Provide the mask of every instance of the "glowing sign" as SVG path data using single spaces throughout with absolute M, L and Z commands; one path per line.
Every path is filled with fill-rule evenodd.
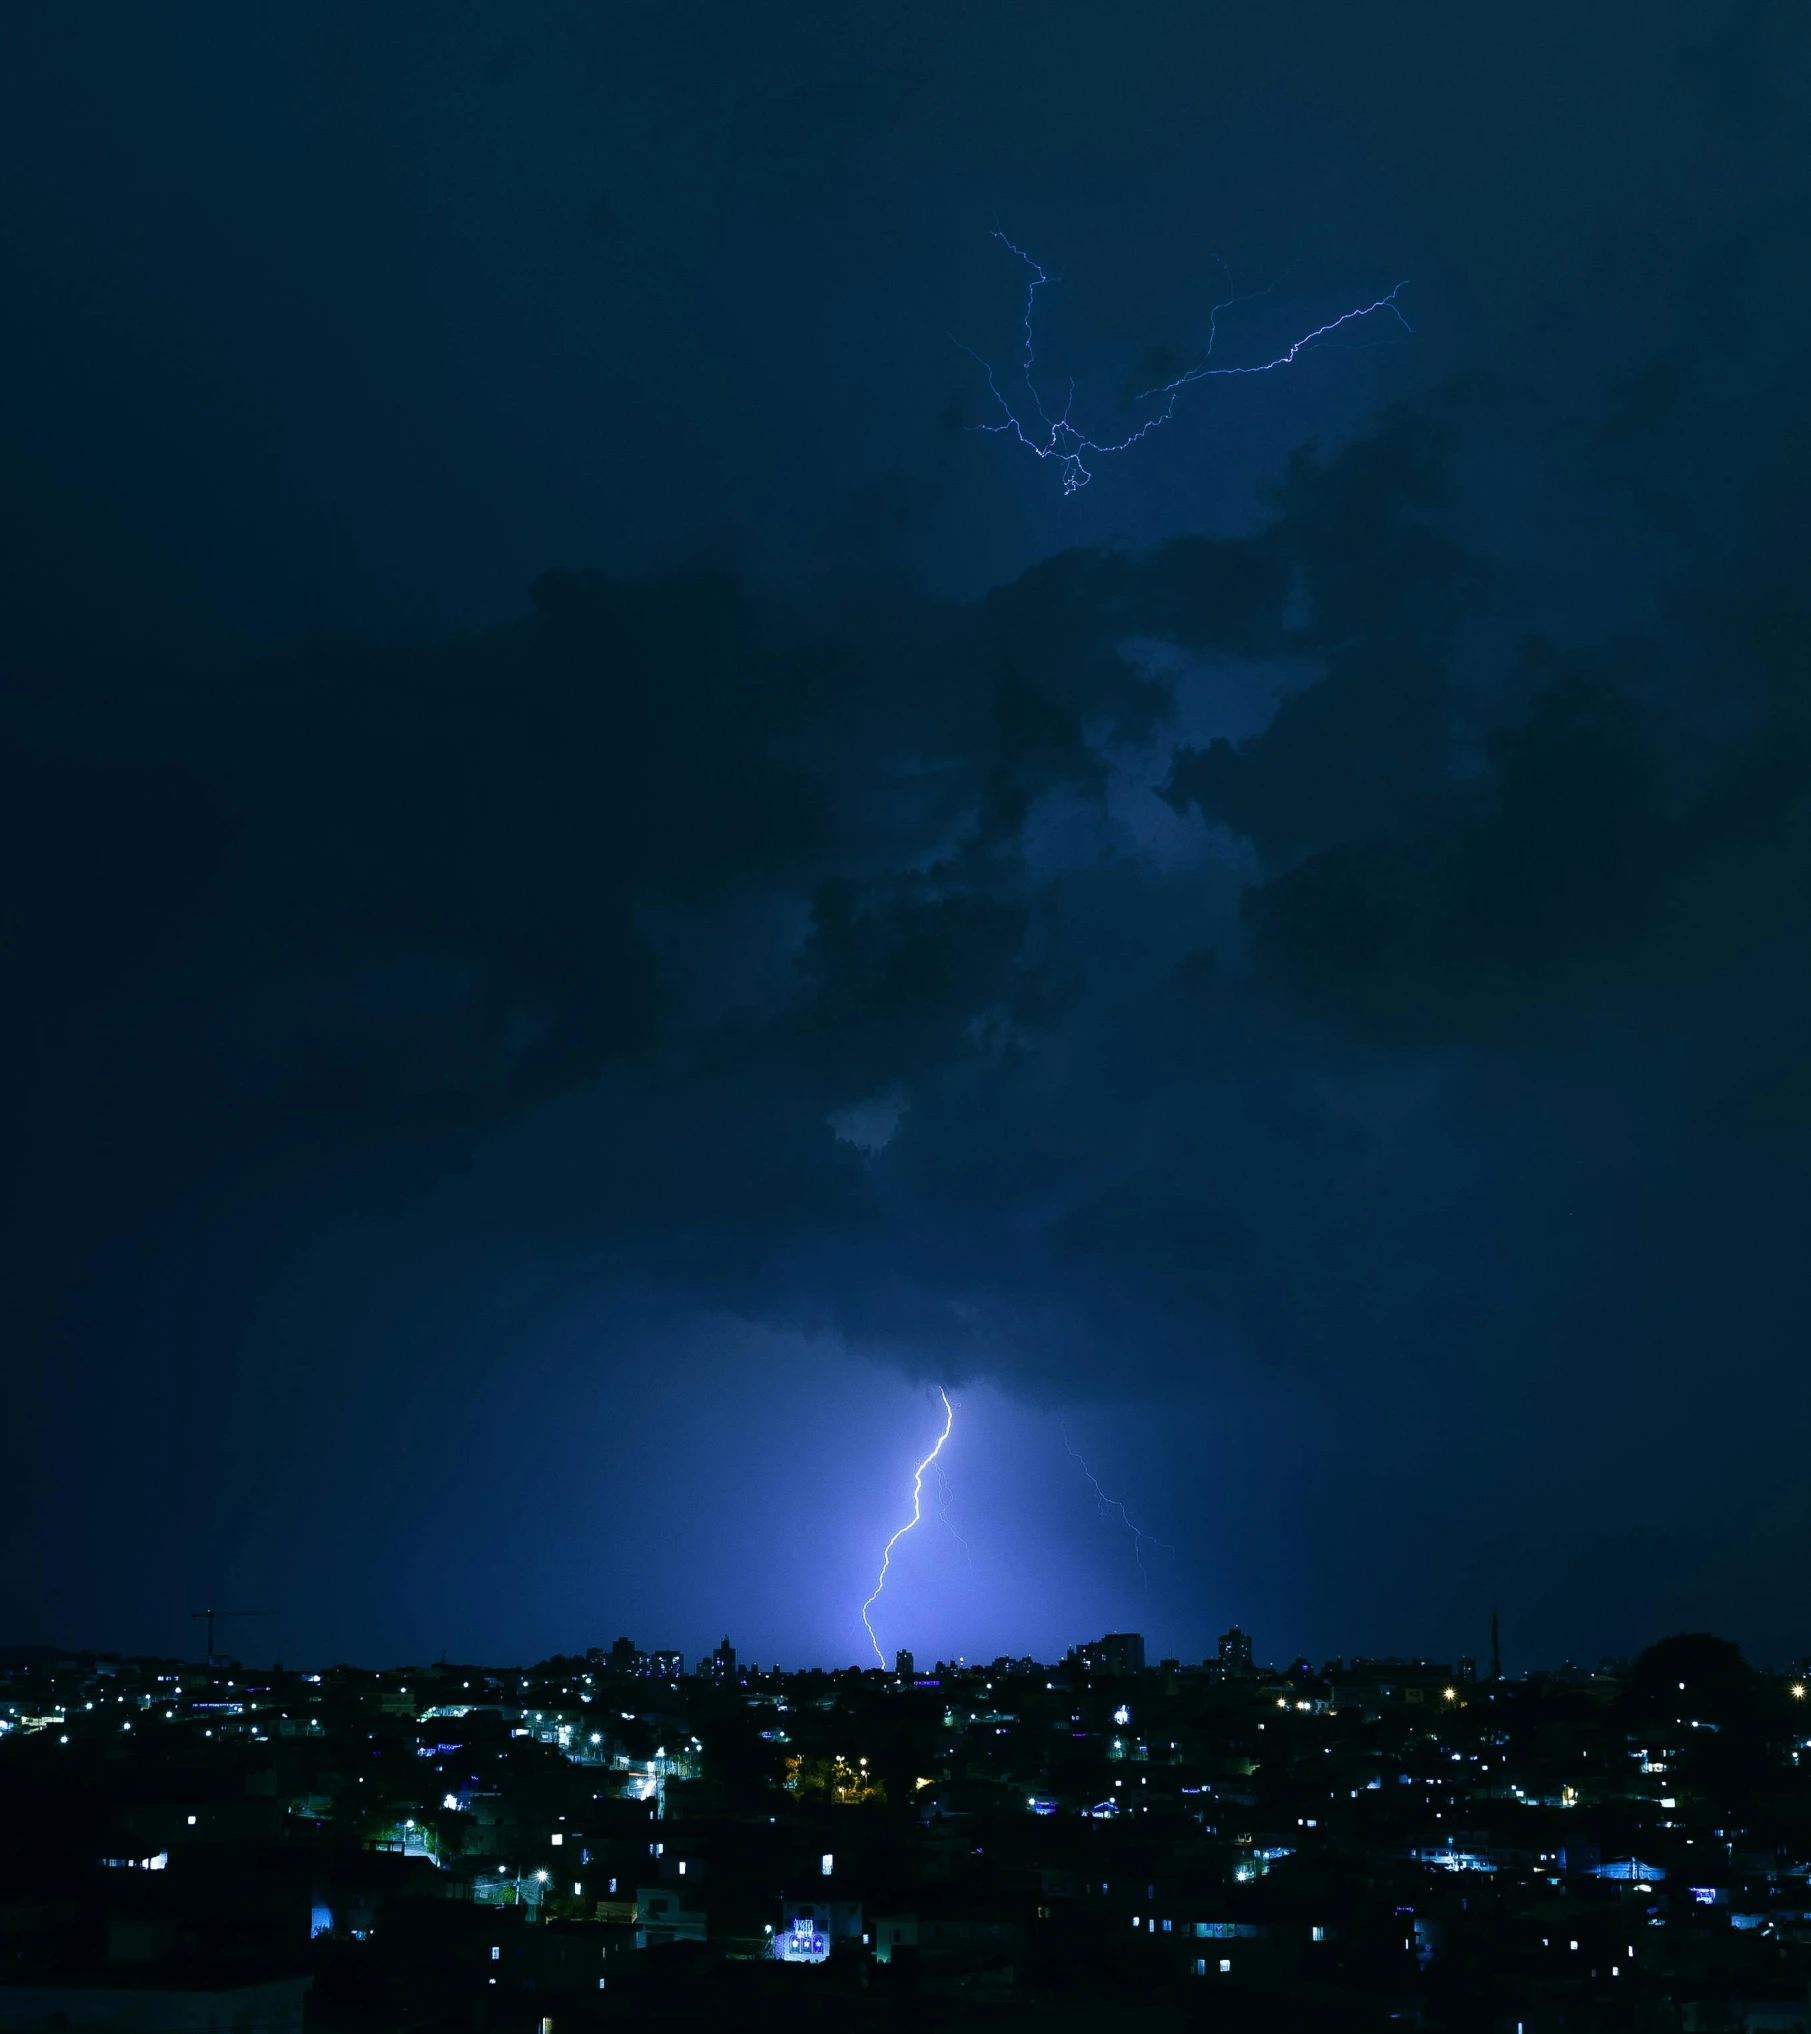
M 829 1937 L 819 1927 L 815 1918 L 802 1915 L 793 1921 L 790 1927 L 774 1937 L 774 1954 L 779 1961 L 821 1963 L 828 1959 L 830 1948 Z

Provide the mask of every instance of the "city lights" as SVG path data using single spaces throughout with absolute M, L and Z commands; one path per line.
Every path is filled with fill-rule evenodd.
M 726 1638 L 691 1675 L 663 1683 L 658 1713 L 632 1705 L 644 1655 L 625 1646 L 619 1678 L 601 1672 L 607 1729 L 571 1730 L 571 1663 L 497 1676 L 485 1704 L 388 1708 L 377 1680 L 349 1673 L 306 1703 L 298 1685 L 197 1695 L 187 1729 L 166 1734 L 177 1785 L 192 1786 L 194 1749 L 212 1731 L 231 1800 L 269 1808 L 173 1815 L 182 1844 L 97 1859 L 117 1880 L 154 1872 L 178 1900 L 212 1882 L 188 1869 L 278 1827 L 291 1847 L 319 1845 L 312 1939 L 344 1946 L 387 1935 L 366 1891 L 335 1888 L 334 1846 L 351 1831 L 483 1906 L 512 1910 L 525 1933 L 493 1942 L 486 1984 L 530 2000 L 541 1939 L 578 1944 L 577 1963 L 714 1938 L 722 1881 L 766 1883 L 761 1952 L 802 1967 L 907 1961 L 932 1971 L 944 1955 L 1018 1967 L 1036 1951 L 1112 1939 L 1150 1964 L 1150 1983 L 1235 1961 L 1258 1988 L 1366 1920 L 1279 1929 L 1297 1893 L 1360 1861 L 1395 1874 L 1402 1904 L 1374 1918 L 1417 1972 L 1438 1970 L 1455 1926 L 1479 1954 L 1522 1954 L 1491 1914 L 1539 1913 L 1549 1951 L 1604 1985 L 1631 1976 L 1632 1948 L 1591 1956 L 1583 1894 L 1634 1895 L 1655 1938 L 1655 1970 L 1690 1951 L 1688 1912 L 1728 1943 L 1780 1947 L 1764 1873 L 1811 1875 L 1811 1850 L 1776 1833 L 1771 1850 L 1738 1856 L 1736 1809 L 1716 1790 L 1739 1713 L 1700 1697 L 1697 1717 L 1630 1719 L 1621 1674 L 1477 1678 L 1470 1666 L 1401 1659 L 1265 1666 L 1237 1626 L 1201 1659 L 1147 1665 L 1141 1633 L 1080 1640 L 1058 1660 L 939 1661 L 932 1675 L 864 1671 L 835 1680 L 738 1665 Z M 778 1745 L 768 1813 L 745 1822 L 728 1872 L 711 1861 L 719 1825 L 673 1801 L 669 1790 L 714 1777 L 706 1747 L 726 1712 L 747 1714 L 751 1742 Z M 798 1900 L 799 1849 L 855 1803 L 884 1800 L 890 1763 L 877 1751 L 923 1730 L 929 1769 L 902 1780 L 918 1813 L 849 1823 L 851 1843 L 815 1849 L 821 1896 Z M 97 1719 L 132 1693 L 89 1694 L 78 1666 L 1 1698 L 0 1761 L 29 1753 L 28 1721 L 73 1713 Z M 1797 1711 L 1802 1678 L 1751 1674 L 1745 1688 L 1765 1734 Z M 1148 1861 L 1124 1884 L 1100 1872 L 1102 1824 L 1141 1832 Z M 575 1869 L 630 1844 L 644 1863 L 626 1880 Z M 1682 1775 L 1665 1797 L 1610 1787 L 1610 1773 Z M 559 1871 L 507 1853 L 521 1832 L 569 1862 Z M 415 1804 L 424 1764 L 448 1821 L 425 1820 Z M 71 1758 L 120 1756 L 118 1738 L 97 1727 Z M 280 1759 L 260 1718 L 301 1721 Z M 1580 1687 L 1565 1737 L 1552 1736 L 1544 1719 Z M 1264 1959 L 1240 1959 L 1235 1944 L 1268 1930 Z M 1338 1985 L 1346 1950 L 1313 1979 Z M 1195 1954 L 1203 1939 L 1225 1943 L 1229 1958 Z M 1245 1905 L 1266 1885 L 1282 1906 Z M 789 1728 L 755 1731 L 763 1712 Z

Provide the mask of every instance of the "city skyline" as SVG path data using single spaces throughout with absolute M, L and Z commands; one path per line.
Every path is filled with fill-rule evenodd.
M 725 1638 L 690 1676 L 626 1639 L 503 1673 L 443 1662 L 402 1672 L 239 1670 L 155 1660 L 0 1657 L 0 1782 L 39 1900 L 13 1904 L 0 2015 L 25 2028 L 54 2015 L 233 2020 L 247 2034 L 360 2025 L 379 2007 L 437 2025 L 656 2024 L 791 2025 L 815 2009 L 856 2027 L 958 2021 L 1042 2027 L 1067 2010 L 1191 2011 L 1236 2024 L 1493 2025 L 1794 2027 L 1806 2001 L 1805 1679 L 1754 1669 L 1726 1639 L 1678 1633 L 1593 1673 L 1506 1677 L 1467 1661 L 1360 1659 L 1266 1669 L 1235 1625 L 1200 1666 L 1148 1661 L 1138 1633 L 1107 1633 L 1059 1662 L 778 1673 L 751 1667 Z

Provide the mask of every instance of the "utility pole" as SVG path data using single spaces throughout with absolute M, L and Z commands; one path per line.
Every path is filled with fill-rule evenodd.
M 211 1668 L 216 1664 L 215 1649 L 215 1624 L 217 1619 L 243 1618 L 273 1615 L 274 1611 L 262 1609 L 246 1609 L 218 1610 L 211 1607 L 191 1612 L 191 1619 L 204 1619 L 206 1626 L 206 1664 Z

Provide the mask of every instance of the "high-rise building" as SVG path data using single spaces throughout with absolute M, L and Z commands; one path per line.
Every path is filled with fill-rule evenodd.
M 586 1658 L 593 1666 L 612 1673 L 634 1675 L 642 1672 L 643 1658 L 632 1639 L 619 1635 L 606 1651 L 597 1647 L 589 1648 Z
M 1101 1639 L 1074 1647 L 1067 1656 L 1067 1662 L 1084 1673 L 1120 1677 L 1143 1673 L 1145 1666 L 1145 1645 L 1142 1635 L 1134 1633 L 1109 1633 Z
M 1134 1633 L 1108 1633 L 1102 1641 L 1107 1673 L 1117 1676 L 1140 1674 L 1145 1670 L 1145 1643 L 1142 1635 Z
M 897 1678 L 910 1682 L 915 1676 L 915 1661 L 912 1651 L 902 1649 L 895 1652 L 895 1673 Z
M 1235 1623 L 1229 1630 L 1218 1638 L 1217 1663 L 1223 1674 L 1232 1677 L 1249 1676 L 1253 1671 L 1252 1639 Z
M 592 1665 L 614 1674 L 638 1678 L 677 1679 L 684 1671 L 683 1657 L 677 1650 L 658 1650 L 644 1653 L 628 1637 L 618 1637 L 606 1652 L 600 1648 L 591 1648 L 586 1655 Z
M 701 1666 L 700 1671 L 707 1678 L 722 1682 L 733 1682 L 736 1678 L 736 1653 L 726 1634 L 718 1646 Z

